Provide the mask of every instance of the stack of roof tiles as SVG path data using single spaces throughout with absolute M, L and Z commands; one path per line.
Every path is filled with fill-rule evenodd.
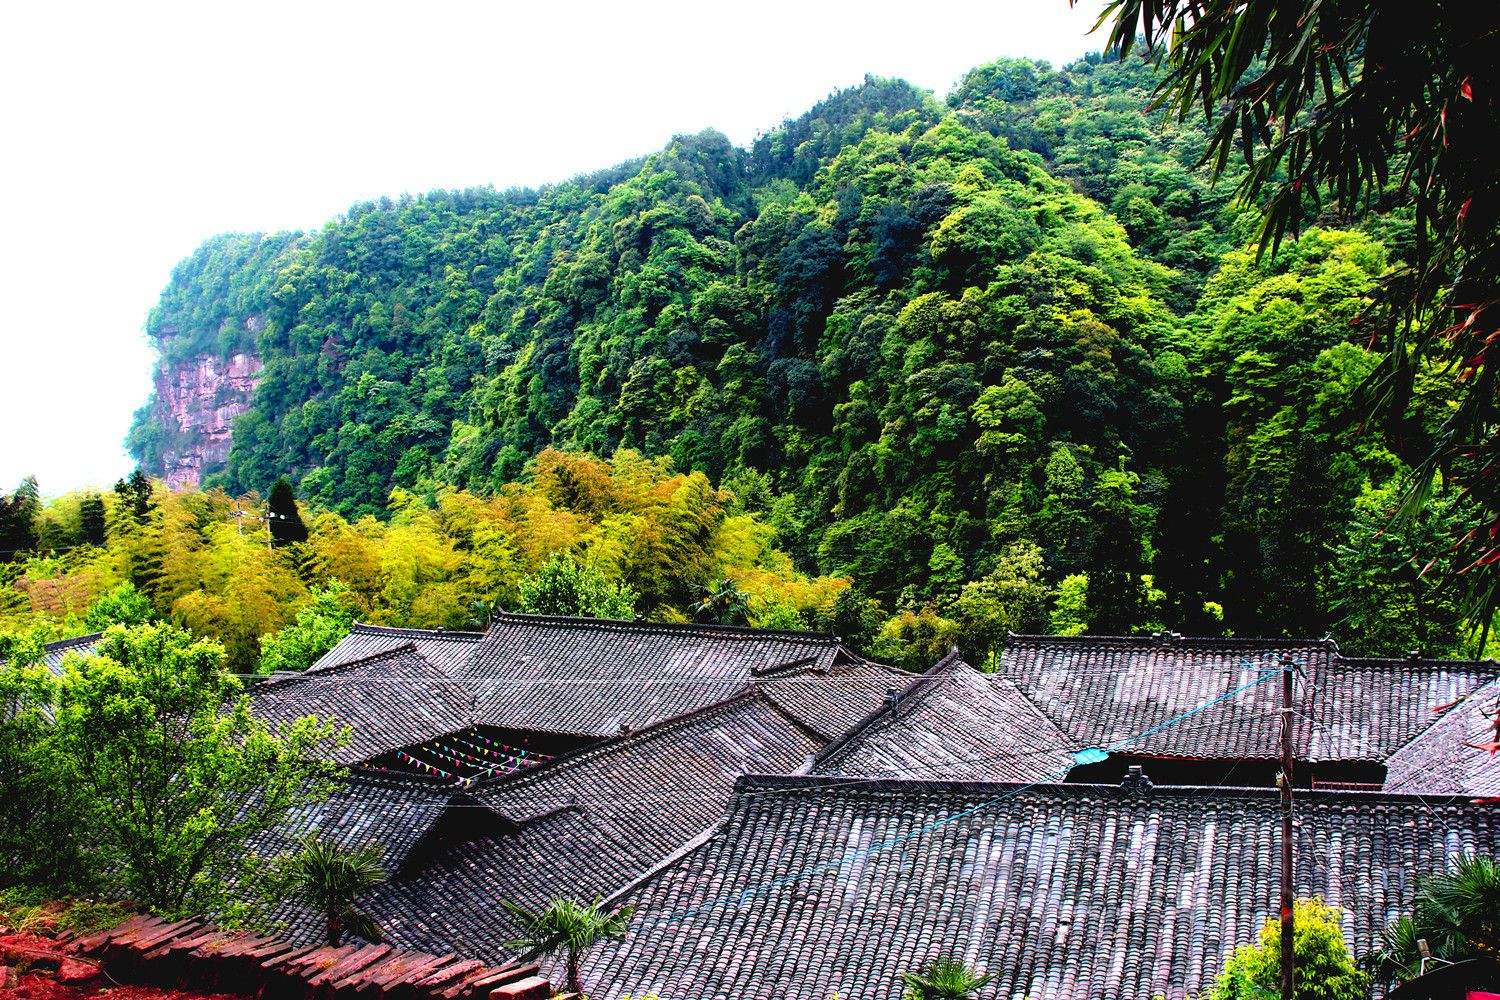
M 112 976 L 169 983 L 249 995 L 324 997 L 399 996 L 416 1000 L 543 1000 L 553 995 L 549 982 L 538 976 L 536 964 L 506 963 L 495 967 L 447 952 L 432 955 L 382 944 L 355 943 L 338 946 L 294 946 L 286 941 L 241 930 L 224 930 L 196 920 L 171 921 L 141 914 L 107 930 L 73 939 L 68 945 L 73 952 L 103 959 Z

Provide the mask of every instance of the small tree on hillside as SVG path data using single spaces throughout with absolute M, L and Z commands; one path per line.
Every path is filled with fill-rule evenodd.
M 373 844 L 349 851 L 314 835 L 308 835 L 287 863 L 288 888 L 301 901 L 324 916 L 327 942 L 331 947 L 341 945 L 346 929 L 368 941 L 378 942 L 382 939 L 379 927 L 371 917 L 357 906 L 357 900 L 365 892 L 385 879 L 379 848 Z
M 267 520 L 273 543 L 278 546 L 307 541 L 309 535 L 308 530 L 301 518 L 292 487 L 285 477 L 277 480 L 272 489 L 267 503 Z
M 996 975 L 983 973 L 970 967 L 961 961 L 949 958 L 941 958 L 934 961 L 921 973 L 903 973 L 902 978 L 905 986 L 903 994 L 904 1000 L 968 1000 L 996 979 Z
M 325 799 L 340 769 L 330 761 L 339 740 L 332 725 L 307 716 L 280 726 L 275 733 L 253 715 L 236 679 L 223 671 L 224 649 L 165 623 L 111 628 L 96 646 L 96 655 L 70 659 L 59 685 L 50 740 L 62 765 L 51 779 L 75 788 L 91 843 L 91 869 L 111 873 L 129 897 L 158 912 L 206 911 L 223 901 L 225 886 L 246 862 L 246 844 L 281 822 L 290 810 Z
M 128 478 L 118 481 L 114 487 L 114 491 L 120 500 L 123 511 L 138 523 L 144 522 L 150 512 L 152 505 L 153 486 L 150 479 L 138 467 Z
M 536 573 L 521 580 L 519 586 L 522 610 L 533 614 L 621 619 L 630 619 L 634 614 L 636 594 L 629 586 L 611 582 L 592 566 L 578 564 L 569 553 L 556 553 Z
M 80 501 L 80 532 L 83 543 L 93 545 L 104 545 L 106 541 L 106 514 L 103 498 L 96 493 L 90 493 Z
M 148 597 L 127 580 L 101 595 L 87 609 L 84 626 L 92 632 L 103 631 L 113 625 L 135 625 L 147 622 L 156 615 Z
M 1343 938 L 1340 912 L 1319 899 L 1305 899 L 1294 902 L 1294 996 L 1299 1000 L 1363 1000 L 1368 994 L 1370 977 L 1356 967 Z M 1208 1000 L 1263 1000 L 1280 995 L 1280 919 L 1271 919 L 1262 929 L 1257 943 L 1240 946 L 1230 957 L 1208 996 Z
M 353 592 L 336 578 L 325 587 L 312 589 L 310 603 L 299 611 L 294 624 L 261 638 L 258 671 L 264 675 L 280 671 L 303 671 L 339 642 L 349 631 L 354 621 Z
M 508 947 L 526 952 L 538 952 L 549 955 L 563 954 L 565 963 L 567 989 L 574 994 L 582 994 L 580 967 L 582 953 L 602 940 L 624 937 L 632 911 L 629 907 L 612 913 L 604 912 L 600 898 L 587 905 L 572 900 L 556 899 L 539 911 L 531 911 L 510 902 L 501 903 L 521 925 L 522 933 L 518 938 L 508 943 Z

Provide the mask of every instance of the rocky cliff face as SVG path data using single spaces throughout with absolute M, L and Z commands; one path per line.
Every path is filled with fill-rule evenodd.
M 166 329 L 162 338 L 165 355 L 156 370 L 153 418 L 161 429 L 161 474 L 171 489 L 196 489 L 204 475 L 222 467 L 228 458 L 233 420 L 247 409 L 263 363 L 251 352 L 232 353 L 227 359 L 213 354 L 195 354 L 183 360 L 168 360 L 170 353 L 164 349 L 173 335 Z M 255 319 L 246 322 L 247 330 L 255 331 Z

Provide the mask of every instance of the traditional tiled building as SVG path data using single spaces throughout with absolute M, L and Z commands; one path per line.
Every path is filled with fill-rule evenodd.
M 311 829 L 349 845 L 377 843 L 390 877 L 363 902 L 394 944 L 506 960 L 516 931 L 500 901 L 537 906 L 562 896 L 636 907 L 628 937 L 589 956 L 586 985 L 597 1000 L 656 992 L 663 1000 L 900 997 L 900 973 L 954 955 L 999 977 L 983 998 L 1185 998 L 1207 988 L 1231 949 L 1252 939 L 1275 908 L 1281 669 L 1294 669 L 1293 743 L 1298 794 L 1296 890 L 1345 908 L 1348 944 L 1361 953 L 1409 903 L 1417 880 L 1464 853 L 1500 853 L 1500 761 L 1495 760 L 1500 687 L 1495 663 L 1342 657 L 1334 643 L 1140 637 L 1010 637 L 990 674 L 952 654 L 918 676 L 862 660 L 832 637 L 793 632 L 503 615 L 482 635 L 360 626 L 304 674 L 270 679 L 251 688 L 254 709 L 273 723 L 314 712 L 349 724 L 351 777 L 328 803 L 299 814 L 258 847 L 274 854 Z M 311 941 L 319 931 L 312 915 L 282 907 L 288 934 Z
M 618 900 L 636 907 L 626 939 L 595 951 L 584 972 L 590 995 L 606 1000 L 649 990 L 667 1000 L 736 1000 L 789 997 L 900 997 L 900 975 L 939 957 L 956 957 L 999 978 L 981 997 L 1039 1000 L 1181 1000 L 1204 992 L 1234 946 L 1253 940 L 1278 903 L 1278 796 L 1270 789 L 1157 788 L 1143 795 L 1104 785 L 920 782 L 813 776 L 747 778 L 741 782 L 721 830 Z M 1409 903 L 1416 879 L 1464 852 L 1500 853 L 1500 810 L 1453 800 L 1320 790 L 1298 803 L 1296 889 L 1299 896 L 1320 895 L 1347 911 L 1345 933 L 1357 954 L 1369 948 L 1383 926 Z

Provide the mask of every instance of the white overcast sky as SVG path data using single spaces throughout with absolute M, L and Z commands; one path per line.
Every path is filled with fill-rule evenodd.
M 0 8 L 0 183 L 5 206 L 0 234 L 0 490 L 34 473 L 47 494 L 113 481 L 131 468 L 121 444 L 133 410 L 149 397 L 151 357 L 142 322 L 177 261 L 214 232 L 314 228 L 360 199 L 478 185 L 536 185 L 657 150 L 673 135 L 714 126 L 739 144 L 869 73 L 902 77 L 941 95 L 970 67 L 1005 54 L 1066 61 L 1100 45 L 1086 36 L 1102 3 L 1059 0 L 772 0 L 672 2 L 329 2 L 75 3 L 22 0 Z

